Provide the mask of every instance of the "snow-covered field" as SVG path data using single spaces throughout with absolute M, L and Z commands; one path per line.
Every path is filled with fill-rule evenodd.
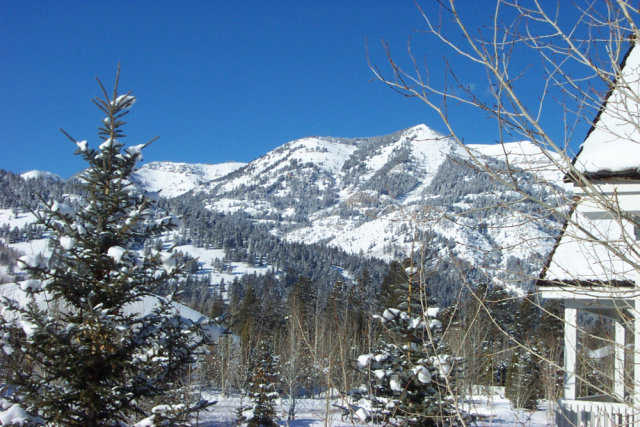
M 36 219 L 34 215 L 30 213 L 19 212 L 15 212 L 11 209 L 0 209 L 0 225 L 9 224 L 12 228 L 16 227 L 19 228 L 23 227 L 28 224 L 34 223 Z
M 490 396 L 474 396 L 468 399 L 463 409 L 478 416 L 477 420 L 469 425 L 474 426 L 524 426 L 537 427 L 554 425 L 545 405 L 535 411 L 517 410 L 513 408 L 509 400 L 497 394 Z M 277 411 L 280 417 L 278 425 L 302 427 L 316 427 L 328 425 L 336 427 L 345 426 L 361 426 L 372 425 L 363 423 L 354 416 L 343 416 L 343 411 L 334 405 L 340 405 L 339 399 L 333 399 L 329 401 L 329 408 L 327 412 L 327 401 L 323 397 L 314 399 L 297 399 L 296 404 L 297 412 L 295 420 L 287 421 L 287 412 L 289 404 L 288 399 L 282 399 L 277 402 Z M 225 397 L 213 391 L 205 391 L 202 396 L 208 399 L 218 401 L 208 411 L 200 414 L 197 420 L 198 426 L 209 427 L 221 427 L 232 426 L 236 416 L 236 408 L 242 405 L 250 404 L 247 398 L 241 399 L 238 395 Z
M 216 260 L 221 262 L 225 259 L 224 249 L 209 249 L 197 247 L 193 245 L 182 245 L 174 247 L 174 251 L 180 251 L 198 259 L 199 267 L 198 275 L 208 275 L 212 285 L 216 285 L 222 282 L 229 284 L 235 279 L 247 274 L 264 275 L 269 271 L 275 268 L 269 265 L 257 266 L 252 266 L 243 262 L 227 262 L 227 272 L 222 272 L 218 271 L 212 267 Z

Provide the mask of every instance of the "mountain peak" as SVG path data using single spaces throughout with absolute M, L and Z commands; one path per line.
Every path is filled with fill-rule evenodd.
M 401 132 L 407 135 L 417 136 L 426 136 L 431 139 L 440 138 L 446 138 L 442 134 L 436 131 L 424 124 L 419 124 L 414 126 L 413 126 L 403 130 Z
M 36 170 L 30 170 L 32 171 L 25 172 L 19 175 L 25 180 L 41 178 L 47 178 L 55 180 L 61 180 L 63 179 L 59 176 L 51 172 Z

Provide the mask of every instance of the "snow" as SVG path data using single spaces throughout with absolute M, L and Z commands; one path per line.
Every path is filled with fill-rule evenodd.
M 431 375 L 428 369 L 423 366 L 419 365 L 414 368 L 416 373 L 418 374 L 417 377 L 420 382 L 424 384 L 426 384 L 431 383 L 432 379 Z
M 553 418 L 553 413 L 549 410 L 547 402 L 542 403 L 537 411 L 531 411 L 514 408 L 509 400 L 504 397 L 504 387 L 489 387 L 484 393 L 466 397 L 466 402 L 462 408 L 469 413 L 476 415 L 478 420 L 468 425 L 473 426 L 526 426 L 535 427 L 550 426 L 554 425 Z
M 221 262 L 225 259 L 225 253 L 223 249 L 200 248 L 193 245 L 182 245 L 174 247 L 174 252 L 181 252 L 189 255 L 198 260 L 199 266 L 198 275 L 209 275 L 211 285 L 217 285 L 223 282 L 227 284 L 232 283 L 234 279 L 248 274 L 263 275 L 270 271 L 274 271 L 274 267 L 269 265 L 257 266 L 251 266 L 243 262 L 226 262 L 226 269 L 223 271 L 219 271 L 213 268 L 214 263 L 218 260 Z
M 401 391 L 402 393 L 403 388 L 401 384 L 397 378 L 391 378 L 389 382 L 390 389 L 394 392 L 400 393 Z
M 62 236 L 60 239 L 60 244 L 63 249 L 67 250 L 71 250 L 75 245 L 75 239 L 69 236 Z
M 451 365 L 449 361 L 450 356 L 445 354 L 440 354 L 432 358 L 432 362 L 438 369 L 440 375 L 444 377 L 448 376 L 451 370 Z
M 273 183 L 273 179 L 269 182 L 268 177 L 277 177 L 284 172 L 283 169 L 288 168 L 297 162 L 298 166 L 296 173 L 300 173 L 301 170 L 310 166 L 316 168 L 323 173 L 339 178 L 339 173 L 344 163 L 358 147 L 348 142 L 343 143 L 333 139 L 310 137 L 291 141 L 248 164 L 242 175 L 224 183 L 220 191 L 225 192 L 231 191 L 243 185 L 251 185 L 257 183 L 267 186 Z
M 634 236 L 633 224 L 627 223 L 622 225 L 616 220 L 611 219 L 591 220 L 584 216 L 578 207 L 573 213 L 570 221 L 560 240 L 544 277 L 547 280 L 580 280 L 601 282 L 630 280 L 640 284 L 640 272 L 634 267 L 640 260 L 637 252 L 630 250 L 629 242 L 625 240 L 624 236 Z M 619 255 L 624 254 L 629 260 L 623 260 Z M 613 252 L 610 248 L 617 249 L 619 254 Z M 606 242 L 609 247 L 601 243 Z
M 382 315 L 383 318 L 390 321 L 396 318 L 400 312 L 398 309 L 392 308 L 388 308 L 386 309 L 385 309 Z
M 126 150 L 131 156 L 138 157 L 138 160 L 142 161 L 142 149 L 147 145 L 145 144 L 137 144 L 139 145 L 132 146 L 127 148 Z
M 440 312 L 440 308 L 438 307 L 430 307 L 425 310 L 426 317 L 433 318 L 437 317 L 438 313 Z
M 176 260 L 173 254 L 174 253 L 166 252 L 162 252 L 160 255 L 160 259 L 163 265 L 163 267 L 167 273 L 171 273 L 176 267 Z
M 313 398 L 296 399 L 296 420 L 286 421 L 289 405 L 288 399 L 282 398 L 276 401 L 276 413 L 279 417 L 278 425 L 294 427 L 322 427 L 328 425 L 334 427 L 361 427 L 373 425 L 364 422 L 368 416 L 367 408 L 354 406 L 352 415 L 343 413 L 343 408 L 347 406 L 336 393 L 329 398 L 329 407 L 324 395 Z M 547 409 L 547 404 L 543 403 L 537 411 L 514 409 L 509 400 L 504 398 L 503 389 L 495 388 L 502 391 L 494 393 L 490 391 L 483 395 L 468 396 L 464 401 L 463 408 L 469 412 L 479 417 L 477 421 L 467 424 L 474 427 L 487 426 L 509 426 L 540 427 L 553 425 L 551 414 Z M 231 427 L 236 416 L 236 407 L 247 404 L 248 398 L 237 395 L 224 396 L 218 391 L 210 389 L 204 389 L 202 395 L 204 399 L 217 401 L 217 403 L 199 414 L 198 419 L 199 425 L 205 427 Z
M 81 152 L 85 152 L 86 151 L 88 147 L 88 142 L 85 140 L 81 140 L 83 141 L 76 141 L 76 144 L 78 148 Z
M 42 239 L 32 240 L 27 242 L 23 242 L 13 243 L 6 245 L 24 254 L 33 256 L 40 255 L 46 256 L 50 253 L 50 249 L 48 247 L 48 241 L 47 237 Z
M 384 378 L 386 374 L 384 370 L 382 369 L 376 369 L 378 370 L 374 370 L 373 373 L 378 379 L 380 379 Z
M 115 100 L 111 101 L 110 104 L 113 107 L 118 107 L 121 109 L 125 109 L 129 108 L 134 104 L 136 99 L 133 95 L 127 94 L 123 94 L 118 96 Z
M 28 212 L 27 213 L 19 211 L 15 213 L 10 209 L 0 209 L 0 226 L 6 224 L 10 226 L 10 228 L 15 228 L 13 227 L 21 228 L 28 224 L 36 223 L 36 218 L 32 213 Z
M 126 252 L 126 249 L 123 248 L 119 246 L 113 246 L 108 249 L 107 254 L 110 257 L 117 263 L 119 263 Z
M 288 157 L 289 161 L 293 159 L 298 161 L 303 164 L 310 162 L 314 164 L 319 165 L 321 169 L 335 173 L 339 172 L 345 161 L 355 151 L 357 147 L 351 145 L 339 144 L 317 138 L 304 138 L 290 143 L 289 147 L 292 151 Z
M 28 415 L 24 409 L 18 404 L 14 404 L 7 409 L 0 411 L 0 424 L 5 425 L 31 425 L 30 422 L 35 423 L 32 425 L 37 425 L 40 423 L 44 424 L 41 419 L 34 418 Z
M 26 292 L 34 292 L 39 291 L 42 287 L 42 282 L 38 280 L 29 279 L 18 283 L 21 289 Z
M 373 355 L 371 354 L 362 354 L 364 355 L 360 355 L 357 359 L 357 363 L 358 367 L 363 368 L 367 367 L 372 359 L 373 359 Z
M 69 205 L 65 203 L 54 201 L 51 206 L 50 208 L 52 212 L 57 212 L 63 216 L 65 216 L 71 218 L 75 215 L 75 212 L 73 208 Z
M 104 142 L 99 145 L 99 149 L 102 151 L 110 149 L 113 145 L 115 142 L 117 145 L 118 141 L 112 138 L 107 138 Z
M 545 182 L 562 183 L 564 175 L 564 169 L 557 166 L 564 160 L 568 160 L 568 157 L 562 155 L 548 150 L 543 151 L 541 147 L 529 141 L 516 141 L 514 142 L 506 142 L 502 144 L 466 144 L 467 148 L 479 154 L 497 159 L 506 163 L 511 167 L 533 172 Z
M 18 269 L 25 270 L 29 268 L 37 268 L 43 266 L 42 258 L 37 255 L 31 254 L 21 256 L 18 260 Z
M 30 170 L 32 171 L 25 172 L 19 175 L 25 180 L 41 178 L 48 178 L 56 180 L 61 180 L 63 179 L 59 176 L 53 173 L 44 171 L 36 170 Z
M 581 152 L 577 158 L 576 166 L 581 172 L 594 173 L 603 171 L 616 172 L 631 169 L 635 170 L 640 167 L 640 130 L 638 126 L 640 119 L 640 106 L 638 102 L 638 94 L 640 94 L 640 49 L 635 46 L 631 51 L 622 70 L 615 87 L 607 101 L 605 107 L 592 131 L 583 143 Z
M 169 198 L 176 197 L 189 191 L 201 184 L 217 179 L 230 173 L 244 166 L 246 163 L 232 162 L 217 164 L 192 164 L 172 162 L 151 162 L 144 165 L 134 172 L 132 179 L 140 185 L 150 192 L 160 192 L 161 196 Z
M 32 337 L 38 328 L 39 327 L 35 324 L 25 320 L 18 320 L 17 322 L 16 320 L 16 325 L 22 329 L 26 337 L 28 338 Z

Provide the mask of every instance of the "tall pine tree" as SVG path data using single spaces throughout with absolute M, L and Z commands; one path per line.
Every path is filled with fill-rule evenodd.
M 142 250 L 144 242 L 176 227 L 177 219 L 169 215 L 158 217 L 152 198 L 134 191 L 130 178 L 147 143 L 126 148 L 122 142 L 124 118 L 136 99 L 129 93 L 119 94 L 117 77 L 111 97 L 99 81 L 104 97 L 93 100 L 105 117 L 98 131 L 101 142 L 97 148 L 91 148 L 86 141 L 75 141 L 78 153 L 89 165 L 79 176 L 82 189 L 81 200 L 45 201 L 36 215 L 49 236 L 53 250 L 49 260 L 21 257 L 21 266 L 30 279 L 21 283 L 17 298 L 5 301 L 4 314 L 0 322 L 1 347 L 6 361 L 3 381 L 14 389 L 13 397 L 29 414 L 41 417 L 49 425 L 117 425 L 149 414 L 144 402 L 176 388 L 187 366 L 192 364 L 204 339 L 202 326 L 181 318 L 168 298 L 157 297 L 156 291 L 161 285 L 180 274 L 183 268 L 170 252 Z M 169 411 L 182 417 L 190 408 L 176 406 Z M 142 305 L 155 307 L 150 311 L 142 312 Z

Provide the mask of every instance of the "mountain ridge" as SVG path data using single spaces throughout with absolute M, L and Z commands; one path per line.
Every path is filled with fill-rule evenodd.
M 386 136 L 355 139 L 312 137 L 291 141 L 227 175 L 194 188 L 191 193 L 211 211 L 224 214 L 241 213 L 251 220 L 268 228 L 272 234 L 290 242 L 324 244 L 336 247 L 350 253 L 390 260 L 405 257 L 424 245 L 424 237 L 430 234 L 439 257 L 461 261 L 504 272 L 508 263 L 524 263 L 531 258 L 537 259 L 524 273 L 532 273 L 551 248 L 559 222 L 531 202 L 521 201 L 518 192 L 502 185 L 483 168 L 505 174 L 509 166 L 517 171 L 519 183 L 525 190 L 559 203 L 565 190 L 561 185 L 561 176 L 553 168 L 553 154 L 545 153 L 529 142 L 515 142 L 497 146 L 475 145 L 463 147 L 421 124 Z M 513 202 L 517 208 L 508 213 L 504 205 Z M 525 216 L 538 217 L 538 221 L 528 221 Z M 558 185 L 543 183 L 552 178 Z
M 292 244 L 328 246 L 344 251 L 348 254 L 387 261 L 403 259 L 413 253 L 428 253 L 431 268 L 439 271 L 438 278 L 447 275 L 447 265 L 480 272 L 493 281 L 520 293 L 525 292 L 553 244 L 561 222 L 533 202 L 522 199 L 521 194 L 500 183 L 501 174 L 514 182 L 523 191 L 560 206 L 566 192 L 561 183 L 561 176 L 553 167 L 554 153 L 543 152 L 530 142 L 462 146 L 422 124 L 386 135 L 369 138 L 308 137 L 288 142 L 251 162 L 216 165 L 152 162 L 142 165 L 132 181 L 142 191 L 158 191 L 179 214 L 197 212 L 193 207 L 229 218 L 229 227 L 218 232 L 234 234 L 233 229 L 252 224 L 280 241 Z M 257 247 L 243 248 L 247 239 L 227 236 L 207 245 L 231 248 L 237 244 L 248 261 L 270 255 Z M 183 229 L 175 241 L 208 241 L 199 234 L 210 232 L 191 221 L 191 229 Z M 522 279 L 513 278 L 514 266 L 520 267 Z M 269 251 L 273 251 L 275 242 L 269 243 Z

